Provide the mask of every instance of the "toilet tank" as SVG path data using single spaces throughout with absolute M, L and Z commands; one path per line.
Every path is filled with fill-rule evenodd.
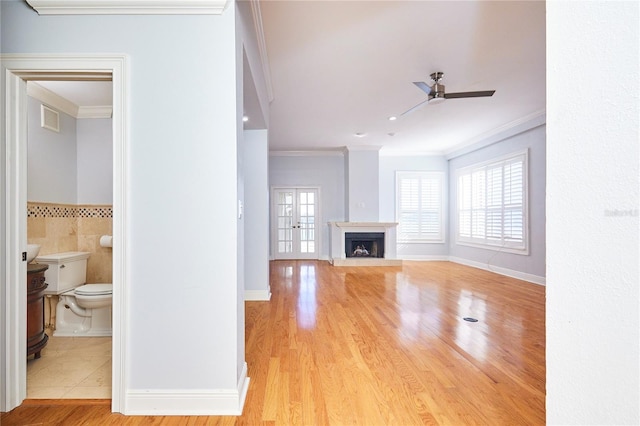
M 64 252 L 39 256 L 34 260 L 38 263 L 45 264 L 49 266 L 45 273 L 45 282 L 49 285 L 44 293 L 57 295 L 86 283 L 86 272 L 87 260 L 90 254 L 89 252 Z

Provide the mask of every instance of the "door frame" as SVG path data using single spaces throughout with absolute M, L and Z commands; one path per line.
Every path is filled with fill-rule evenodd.
M 317 256 L 313 259 L 321 259 L 322 239 L 322 229 L 320 225 L 322 224 L 321 215 L 321 187 L 318 185 L 273 185 L 270 189 L 271 200 L 270 207 L 270 236 L 271 241 L 270 245 L 271 249 L 272 259 L 276 260 L 277 245 L 276 206 L 276 199 L 275 194 L 277 190 L 317 190 L 317 201 L 315 218 L 316 228 L 316 240 L 317 244 L 316 251 Z
M 127 225 L 126 221 L 127 177 L 128 113 L 127 109 L 129 72 L 126 55 L 64 55 L 10 54 L 0 56 L 0 112 L 0 122 L 6 130 L 0 136 L 3 147 L 2 158 L 6 166 L 4 188 L 0 189 L 4 207 L 0 212 L 0 233 L 4 238 L 4 244 L 0 249 L 1 254 L 0 265 L 4 271 L 0 290 L 4 303 L 0 308 L 4 313 L 0 315 L 0 364 L 1 392 L 4 396 L 0 401 L 0 412 L 7 412 L 20 405 L 26 397 L 26 348 L 24 338 L 26 334 L 26 287 L 15 283 L 23 283 L 26 278 L 26 262 L 21 261 L 21 253 L 26 251 L 27 233 L 26 227 L 27 177 L 27 108 L 26 81 L 51 79 L 72 80 L 85 80 L 110 75 L 113 87 L 113 280 L 112 393 L 112 412 L 124 412 L 127 383 L 126 364 L 127 318 L 127 282 L 128 270 L 126 260 Z

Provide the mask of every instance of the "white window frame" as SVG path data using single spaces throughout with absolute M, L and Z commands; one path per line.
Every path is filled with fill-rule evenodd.
M 445 173 L 438 171 L 396 171 L 396 205 L 395 214 L 396 220 L 399 224 L 397 228 L 397 243 L 409 244 L 416 243 L 445 243 L 445 223 L 446 219 L 445 214 Z M 439 202 L 438 210 L 439 225 L 437 234 L 420 233 L 417 235 L 409 236 L 403 231 L 403 227 L 401 219 L 401 180 L 410 178 L 429 179 L 437 179 L 440 193 L 438 202 Z
M 456 218 L 456 228 L 455 232 L 456 244 L 523 255 L 529 255 L 529 243 L 530 239 L 528 197 L 529 190 L 528 177 L 528 149 L 515 152 L 483 162 L 475 164 L 462 168 L 456 170 L 456 200 L 455 198 L 456 206 L 455 210 Z M 461 204 L 461 177 L 470 175 L 476 172 L 480 173 L 494 167 L 502 165 L 503 166 L 520 158 L 522 158 L 523 167 L 522 172 L 522 183 L 523 187 L 522 202 L 522 210 L 523 214 L 522 221 L 522 242 L 505 240 L 504 235 L 498 240 L 493 240 L 486 237 L 469 236 L 462 236 L 460 232 Z M 500 207 L 503 212 L 506 209 L 503 197 Z M 485 174 L 485 179 L 484 183 L 486 192 L 487 179 Z M 473 221 L 472 218 L 470 228 L 473 229 Z M 489 210 L 485 204 L 485 211 Z M 471 196 L 472 200 L 474 195 L 472 192 Z M 500 225 L 504 228 L 504 222 Z M 502 177 L 504 180 L 504 173 L 502 173 Z

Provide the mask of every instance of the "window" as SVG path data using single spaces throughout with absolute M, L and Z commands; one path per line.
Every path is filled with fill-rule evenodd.
M 457 240 L 458 244 L 479 245 L 484 247 L 523 254 L 528 254 L 528 237 L 527 226 L 528 222 L 527 199 L 527 152 L 523 151 L 487 163 L 479 164 L 458 170 L 457 177 Z
M 444 172 L 415 172 L 397 171 L 396 176 L 396 219 L 399 223 L 397 230 L 397 242 L 411 242 L 444 243 L 444 235 L 443 203 L 444 183 Z

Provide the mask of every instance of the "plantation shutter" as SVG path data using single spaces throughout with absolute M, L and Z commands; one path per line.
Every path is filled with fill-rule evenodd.
M 506 157 L 501 160 L 465 168 L 458 171 L 458 194 L 457 214 L 458 218 L 457 241 L 461 243 L 470 243 L 476 245 L 498 246 L 512 250 L 526 251 L 527 247 L 526 222 L 526 168 L 527 156 L 526 151 Z
M 398 242 L 444 242 L 443 221 L 443 174 L 438 172 L 397 172 L 396 178 L 397 182 L 397 203 L 396 216 L 398 223 Z

